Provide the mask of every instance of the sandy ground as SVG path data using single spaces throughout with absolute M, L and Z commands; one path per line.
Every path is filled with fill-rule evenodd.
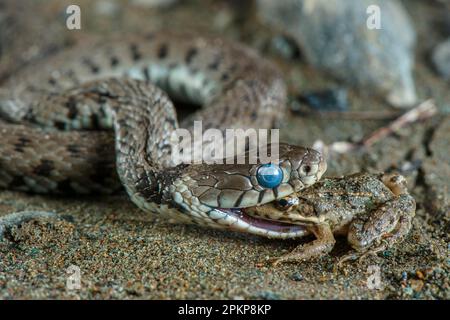
M 12 191 L 0 191 L 0 216 L 23 210 L 43 210 L 57 212 L 63 220 L 40 219 L 26 223 L 8 233 L 6 241 L 0 244 L 0 299 L 36 298 L 89 299 L 121 298 L 132 299 L 172 299 L 176 298 L 207 299 L 213 298 L 246 299 L 450 299 L 449 215 L 450 159 L 448 154 L 450 139 L 450 85 L 435 75 L 428 63 L 429 50 L 443 37 L 434 25 L 441 15 L 429 2 L 405 1 L 419 35 L 415 74 L 420 100 L 434 98 L 441 115 L 401 130 L 397 134 L 384 139 L 370 150 L 333 157 L 329 161 L 328 177 L 360 171 L 380 171 L 403 168 L 407 163 L 420 164 L 405 172 L 410 187 L 419 205 L 412 232 L 402 244 L 359 263 L 350 263 L 339 269 L 335 268 L 336 260 L 349 249 L 341 238 L 332 253 L 316 261 L 272 267 L 267 262 L 267 258 L 281 255 L 291 250 L 304 240 L 277 241 L 246 235 L 205 229 L 156 220 L 140 211 L 122 194 L 106 197 L 61 197 L 30 195 Z M 31 4 L 21 9 L 42 12 L 34 23 L 51 26 L 60 37 L 42 37 L 38 27 L 24 32 L 24 37 L 2 48 L 1 62 L 8 61 L 8 68 L 3 64 L 0 77 L 47 52 L 64 46 L 87 34 L 104 35 L 119 31 L 137 32 L 145 28 L 189 28 L 203 30 L 246 42 L 261 51 L 274 34 L 253 18 L 247 19 L 252 6 L 235 10 L 231 2 L 196 1 L 169 9 L 156 10 L 133 6 L 125 8 L 120 0 L 112 7 L 105 1 L 91 2 L 79 0 L 85 18 L 82 31 L 67 32 L 62 28 L 64 1 L 47 1 L 45 5 Z M 387 120 L 365 121 L 289 116 L 281 131 L 282 141 L 310 146 L 317 138 L 329 143 L 338 140 L 357 140 L 379 127 L 388 124 Z M 301 60 L 284 61 L 274 53 L 265 53 L 278 62 L 285 73 L 293 96 L 300 92 L 333 87 L 339 83 L 309 67 Z M 380 99 L 349 89 L 350 110 L 390 110 Z M 81 289 L 69 290 L 66 285 L 69 277 L 68 268 L 74 264 L 81 271 Z M 26 43 L 35 49 L 31 55 L 11 59 Z M 381 277 L 379 289 L 370 289 L 368 285 L 377 269 Z

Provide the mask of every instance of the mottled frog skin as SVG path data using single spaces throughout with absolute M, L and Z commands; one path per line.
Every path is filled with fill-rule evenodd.
M 335 235 L 346 235 L 348 241 L 354 250 L 352 253 L 342 258 L 340 262 L 353 258 L 365 256 L 379 251 L 391 246 L 402 239 L 408 233 L 411 228 L 416 206 L 414 198 L 409 194 L 406 185 L 406 179 L 398 174 L 377 174 L 360 173 L 338 178 L 326 178 L 296 194 L 268 204 L 246 210 L 246 213 L 256 217 L 305 226 L 305 235 L 313 234 L 317 240 L 298 247 L 290 253 L 274 260 L 275 264 L 282 262 L 294 262 L 308 260 L 329 253 L 335 245 Z

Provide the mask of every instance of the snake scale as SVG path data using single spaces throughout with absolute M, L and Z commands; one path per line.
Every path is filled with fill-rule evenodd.
M 279 161 L 275 164 L 282 174 L 282 178 L 276 186 L 264 187 L 258 179 L 258 171 L 263 164 L 259 161 L 255 164 L 174 164 L 171 155 L 173 151 L 169 140 L 172 132 L 179 128 L 176 111 L 169 97 L 185 102 L 201 105 L 201 109 L 183 121 L 180 126 L 192 131 L 193 120 L 203 120 L 203 129 L 214 128 L 270 128 L 282 119 L 286 101 L 286 86 L 278 69 L 271 63 L 243 45 L 214 37 L 184 33 L 174 34 L 165 32 L 90 43 L 82 43 L 34 65 L 25 67 L 3 83 L 0 89 L 0 166 L 0 187 L 38 193 L 67 193 L 113 192 L 123 185 L 133 202 L 142 210 L 186 222 L 250 233 L 273 238 L 291 238 L 304 235 L 306 230 L 301 226 L 247 216 L 241 209 L 268 203 L 298 191 L 316 182 L 326 170 L 326 163 L 319 153 L 312 149 L 285 144 L 279 144 Z

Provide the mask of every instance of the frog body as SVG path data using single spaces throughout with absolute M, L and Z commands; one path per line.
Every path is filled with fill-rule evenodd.
M 287 206 L 282 206 L 272 203 L 253 208 L 247 213 L 261 218 L 275 220 L 304 226 L 308 234 L 313 234 L 317 239 L 297 248 L 292 252 L 277 259 L 276 263 L 291 261 L 305 261 L 329 253 L 335 245 L 335 235 L 345 235 L 355 252 L 343 258 L 345 260 L 351 257 L 362 256 L 382 250 L 401 240 L 410 231 L 416 207 L 415 200 L 408 192 L 405 178 L 398 174 L 379 174 L 359 173 L 343 177 L 335 178 L 326 178 L 283 201 L 293 205 Z

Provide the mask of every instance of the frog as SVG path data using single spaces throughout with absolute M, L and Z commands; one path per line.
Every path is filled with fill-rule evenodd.
M 304 236 L 313 235 L 316 239 L 297 247 L 291 252 L 280 257 L 272 258 L 271 262 L 275 265 L 287 262 L 300 262 L 315 259 L 330 253 L 336 243 L 335 236 L 345 236 L 352 249 L 350 253 L 339 259 L 339 265 L 348 260 L 362 259 L 369 255 L 375 254 L 386 249 L 403 240 L 412 227 L 412 223 L 416 208 L 415 200 L 408 191 L 406 178 L 399 173 L 356 173 L 347 176 L 324 178 L 311 186 L 301 191 L 273 202 L 246 209 L 246 214 L 255 217 L 303 226 L 305 230 Z

